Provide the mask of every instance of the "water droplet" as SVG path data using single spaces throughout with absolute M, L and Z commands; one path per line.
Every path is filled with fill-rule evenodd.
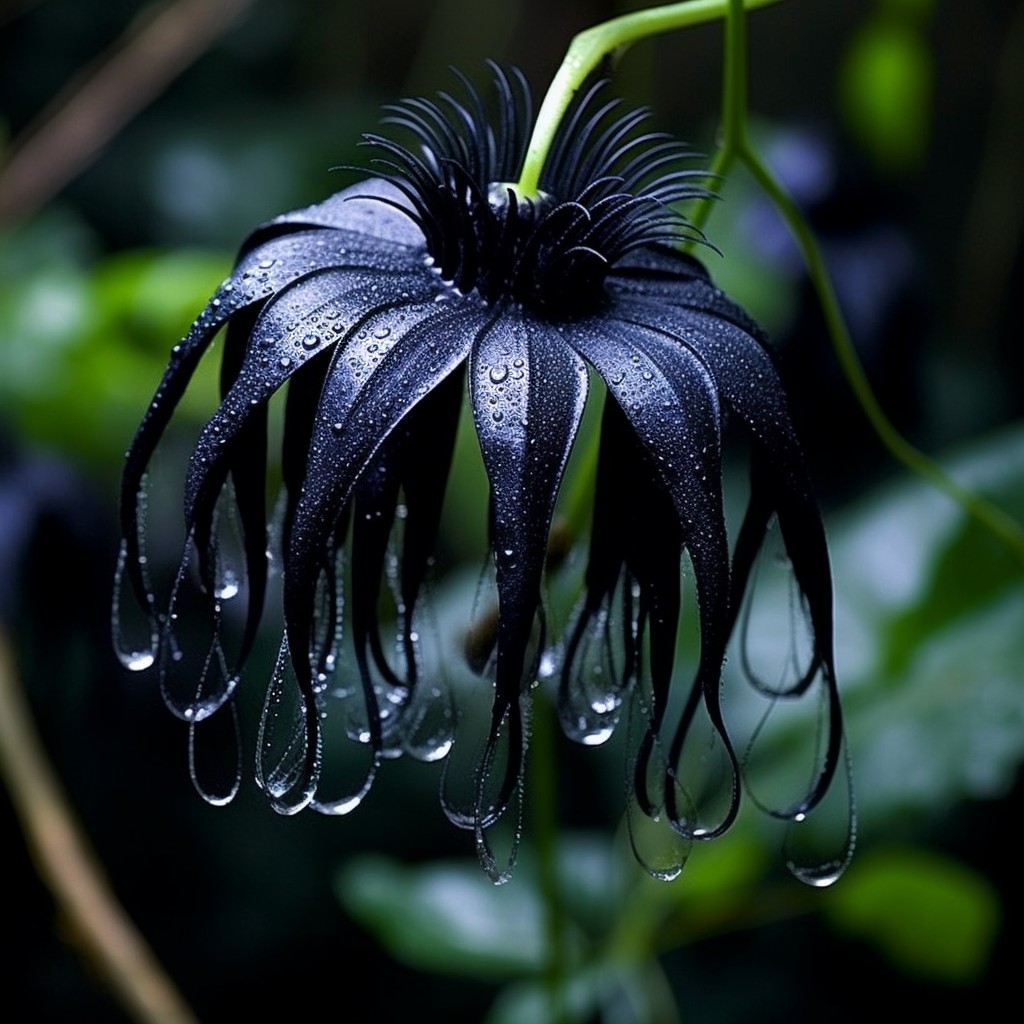
M 386 339 L 391 334 L 391 329 L 386 326 L 380 326 L 373 331 L 374 337 L 380 340 Z
M 240 583 L 238 577 L 233 571 L 225 570 L 224 577 L 220 584 L 215 591 L 215 597 L 222 600 L 228 600 L 234 597 L 239 593 L 240 587 Z
M 499 384 L 506 380 L 508 373 L 508 367 L 504 365 L 499 365 L 490 368 L 489 375 L 490 381 L 495 384 Z
M 290 367 L 292 362 L 291 358 L 287 357 L 282 357 L 279 361 L 279 365 L 282 369 L 286 369 Z
M 542 653 L 538 667 L 538 676 L 541 678 L 548 678 L 555 674 L 557 667 L 557 660 L 554 653 L 551 649 L 547 649 Z
M 610 738 L 614 731 L 615 722 L 605 723 L 594 725 L 581 717 L 578 723 L 580 734 L 579 738 L 581 743 L 586 746 L 597 746 L 602 745 Z
M 122 657 L 123 664 L 131 671 L 144 671 L 153 665 L 155 658 L 152 651 L 145 650 L 145 651 L 132 652 Z
M 305 349 L 310 350 L 315 348 L 319 345 L 320 341 L 319 335 L 313 332 L 310 332 L 305 335 L 302 340 L 302 344 Z

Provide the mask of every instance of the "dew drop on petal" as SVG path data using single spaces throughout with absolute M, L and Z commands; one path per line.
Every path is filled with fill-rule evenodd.
M 154 664 L 159 643 L 159 637 L 155 621 L 141 609 L 136 610 L 134 599 L 125 591 L 127 554 L 127 543 L 122 541 L 115 575 L 114 596 L 112 612 L 112 631 L 115 649 L 119 660 L 129 670 L 135 672 L 145 671 Z
M 221 600 L 228 600 L 237 596 L 241 588 L 239 578 L 235 570 L 225 569 L 223 573 L 223 577 L 219 582 L 215 592 L 215 597 Z
M 626 821 L 631 846 L 637 862 L 654 878 L 661 881 L 672 881 L 680 875 L 688 858 L 692 843 L 672 829 L 663 813 L 652 816 L 645 815 L 638 805 L 635 794 L 628 799 Z
M 129 652 L 122 656 L 122 663 L 131 671 L 143 671 L 149 668 L 154 664 L 155 656 L 151 651 L 145 650 L 143 651 Z

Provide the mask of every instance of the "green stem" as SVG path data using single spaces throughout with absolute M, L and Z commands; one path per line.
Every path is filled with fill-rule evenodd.
M 719 147 L 713 159 L 708 176 L 711 181 L 723 180 L 727 176 L 746 141 L 747 99 L 746 21 L 743 0 L 728 0 L 725 27 L 722 93 L 722 120 Z M 697 201 L 689 216 L 690 223 L 701 232 L 711 210 L 715 196 L 707 196 Z
M 618 17 L 588 29 L 574 37 L 540 108 L 519 180 L 513 187 L 521 197 L 535 197 L 539 192 L 540 177 L 552 143 L 577 91 L 606 58 L 617 58 L 634 43 L 653 36 L 722 18 L 730 6 L 738 3 L 747 10 L 776 4 L 782 0 L 688 0 L 683 2 L 640 11 Z
M 1024 529 L 1007 514 L 975 492 L 957 482 L 933 460 L 909 443 L 894 427 L 875 396 L 848 331 L 817 238 L 795 203 L 749 142 L 747 134 L 747 89 L 746 6 L 743 0 L 728 0 L 722 94 L 722 137 L 710 173 L 722 177 L 737 160 L 742 163 L 776 206 L 800 246 L 808 273 L 820 301 L 830 340 L 844 375 L 868 421 L 887 451 L 898 461 L 958 503 L 964 510 L 1001 540 L 1024 563 Z M 701 231 L 711 210 L 711 199 L 700 200 L 689 220 Z
M 808 273 L 820 301 L 831 343 L 843 373 L 868 421 L 884 446 L 895 459 L 945 493 L 998 538 L 1024 563 L 1024 530 L 1015 520 L 982 496 L 954 480 L 942 467 L 906 440 L 891 423 L 874 394 L 849 333 L 816 236 L 791 198 L 764 162 L 744 141 L 739 150 L 738 157 L 780 212 L 801 249 Z

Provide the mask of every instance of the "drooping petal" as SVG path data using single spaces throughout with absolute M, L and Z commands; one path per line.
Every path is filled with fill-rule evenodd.
M 147 578 L 144 537 L 145 474 L 157 445 L 212 339 L 229 320 L 246 310 L 259 306 L 306 274 L 332 266 L 347 266 L 386 272 L 402 268 L 397 253 L 407 251 L 409 218 L 374 199 L 348 203 L 347 191 L 333 198 L 332 208 L 339 207 L 336 216 L 319 220 L 315 216 L 287 215 L 276 228 L 255 232 L 244 248 L 230 277 L 224 281 L 183 339 L 172 350 L 170 362 L 131 444 L 123 472 L 120 505 L 122 547 L 115 589 L 115 645 L 123 662 L 133 668 L 152 662 L 160 630 L 159 617 Z M 143 640 L 151 649 L 147 658 L 141 645 L 124 635 L 129 630 L 119 623 L 127 614 L 123 592 L 125 582 L 148 619 L 150 638 Z M 335 232 L 294 230 L 297 224 L 339 226 L 351 223 L 351 229 Z M 365 185 L 369 194 L 390 195 L 388 184 L 371 182 Z M 376 220 L 388 240 L 367 244 Z
M 528 654 L 541 599 L 541 582 L 555 500 L 586 401 L 588 382 L 585 363 L 566 345 L 560 332 L 545 322 L 508 309 L 480 334 L 472 350 L 469 366 L 469 387 L 475 425 L 491 489 L 491 545 L 495 561 L 499 611 L 495 675 L 495 694 L 490 730 L 480 769 L 478 795 L 473 824 L 478 833 L 503 813 L 514 793 L 521 785 L 526 743 L 520 701 L 534 681 L 536 668 Z M 493 763 L 501 731 L 508 731 L 505 764 Z
M 377 299 L 382 283 L 378 272 L 360 273 L 326 270 L 304 276 L 264 305 L 249 335 L 241 358 L 231 356 L 236 346 L 228 345 L 225 358 L 227 392 L 219 408 L 200 435 L 189 464 L 185 490 L 185 518 L 188 541 L 167 618 L 167 648 L 180 650 L 175 633 L 184 626 L 178 607 L 183 600 L 201 605 L 213 631 L 198 673 L 203 681 L 198 690 L 192 678 L 198 672 L 194 660 L 175 657 L 164 659 L 161 671 L 162 688 L 170 706 L 186 718 L 210 714 L 230 694 L 251 644 L 258 600 L 262 601 L 262 568 L 255 569 L 256 593 L 250 593 L 249 625 L 233 664 L 228 664 L 221 637 L 221 607 L 214 584 L 219 560 L 215 532 L 216 510 L 229 473 L 249 486 L 262 484 L 262 473 L 253 478 L 252 459 L 265 459 L 266 404 L 276 391 L 310 361 L 328 358 L 330 348 L 356 327 L 368 309 L 395 304 L 396 299 Z M 430 296 L 429 273 L 424 269 L 398 279 L 411 289 L 418 286 L 420 297 Z M 188 567 L 194 548 L 198 555 L 199 594 L 192 594 Z M 252 493 L 250 501 L 263 505 L 262 495 Z M 250 552 L 256 546 L 250 522 Z M 415 293 L 405 290 L 405 301 Z M 258 447 L 251 446 L 255 435 Z
M 404 194 L 392 183 L 379 178 L 371 178 L 334 194 L 322 202 L 281 215 L 253 231 L 242 246 L 242 252 L 247 253 L 279 235 L 287 235 L 304 228 L 318 228 L 342 231 L 365 237 L 350 240 L 361 251 L 372 250 L 392 243 L 423 251 L 423 237 L 410 216 L 411 210 Z
M 663 706 L 667 698 L 674 664 L 680 601 L 679 568 L 682 542 L 677 512 L 618 403 L 610 398 L 604 406 L 584 600 L 566 643 L 560 690 L 560 714 L 564 731 L 578 741 L 592 745 L 607 739 L 620 717 L 627 689 L 639 684 L 643 668 L 649 669 L 655 705 Z M 646 632 L 649 638 L 650 664 L 645 667 L 641 642 Z
M 648 300 L 656 316 L 672 307 L 710 315 L 731 322 L 762 344 L 767 344 L 767 336 L 748 314 L 713 284 L 706 268 L 698 260 L 679 249 L 662 244 L 655 244 L 631 250 L 610 272 L 607 284 L 610 293 L 616 297 Z
M 411 410 L 463 363 L 475 336 L 487 323 L 488 315 L 476 302 L 412 303 L 382 311 L 366 320 L 354 337 L 335 353 L 325 385 L 309 451 L 306 476 L 285 543 L 284 604 L 290 677 L 298 690 L 301 713 L 295 721 L 303 736 L 295 741 L 303 753 L 303 767 L 295 777 L 300 800 L 313 788 L 319 768 L 321 726 L 316 706 L 313 672 L 317 587 L 329 553 L 328 543 L 340 511 L 346 507 L 359 481 L 384 444 Z M 371 684 L 357 683 L 363 689 L 370 746 L 379 756 L 384 744 L 377 699 Z M 350 800 L 318 802 L 318 810 L 350 810 Z M 281 793 L 274 806 L 289 807 L 288 797 Z
M 795 666 L 789 678 L 771 682 L 762 679 L 744 654 L 748 678 L 769 697 L 797 698 L 819 680 L 825 689 L 824 739 L 816 767 L 804 793 L 777 814 L 790 819 L 805 814 L 819 802 L 831 784 L 840 761 L 843 736 L 841 708 L 834 664 L 832 625 L 832 582 L 824 529 L 778 374 L 769 350 L 734 321 L 687 307 L 672 329 L 672 335 L 697 352 L 709 367 L 724 403 L 738 416 L 752 438 L 751 491 L 746 515 L 734 548 L 730 630 L 740 614 L 755 558 L 762 547 L 770 520 L 776 516 L 800 599 L 800 610 L 809 620 L 811 641 L 803 664 Z
M 230 452 L 236 436 L 256 409 L 262 408 L 278 389 L 308 361 L 327 357 L 330 350 L 364 329 L 361 325 L 372 315 L 432 299 L 435 284 L 425 267 L 398 273 L 368 272 L 330 269 L 307 275 L 267 304 L 254 326 L 240 370 L 217 411 L 202 432 L 190 462 L 186 488 L 186 512 L 188 526 L 207 511 L 222 482 L 227 468 L 221 452 Z
M 433 759 L 451 738 L 441 734 L 448 709 L 441 680 L 431 680 L 432 694 L 417 693 L 418 670 L 414 624 L 416 604 L 434 548 L 453 450 L 464 383 L 463 374 L 456 372 L 444 379 L 417 404 L 387 441 L 356 487 L 351 550 L 351 613 L 354 653 L 365 690 L 387 698 L 380 712 L 385 750 L 398 754 L 407 752 Z M 383 648 L 380 617 L 381 585 L 386 578 L 391 585 L 399 643 L 394 665 Z M 389 551 L 395 533 L 400 535 L 400 548 L 392 555 Z M 400 492 L 405 498 L 399 514 L 398 504 Z M 392 557 L 398 562 L 393 570 L 387 564 Z M 407 713 L 413 703 L 418 710 Z
M 720 696 L 721 673 L 730 626 L 728 552 L 721 492 L 720 414 L 715 386 L 704 364 L 688 349 L 673 342 L 641 320 L 628 319 L 625 309 L 617 307 L 614 315 L 580 322 L 569 336 L 574 347 L 595 366 L 625 414 L 670 497 L 679 518 L 682 541 L 694 568 L 700 620 L 700 653 L 696 677 L 670 743 L 664 780 L 664 806 L 676 829 L 686 836 L 710 838 L 726 831 L 736 814 L 739 797 L 739 764 L 722 715 Z M 720 751 L 714 770 L 722 776 L 723 793 L 710 794 L 711 806 L 689 786 L 676 772 L 701 703 Z M 652 707 L 649 733 L 638 754 L 635 777 L 641 806 L 654 813 L 662 801 L 645 792 L 648 763 L 654 755 L 665 710 L 664 701 Z M 650 320 L 650 310 L 637 310 L 638 315 Z

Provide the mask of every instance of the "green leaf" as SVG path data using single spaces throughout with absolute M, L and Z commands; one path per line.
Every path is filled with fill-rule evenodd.
M 917 28 L 908 19 L 879 16 L 865 24 L 851 41 L 840 72 L 840 95 L 842 110 L 852 133 L 881 167 L 898 172 L 918 167 L 924 157 L 932 111 L 932 58 L 926 42 Z
M 196 251 L 120 253 L 91 263 L 80 243 L 70 242 L 66 225 L 43 222 L 7 239 L 0 249 L 0 265 L 8 270 L 0 282 L 0 407 L 22 432 L 34 439 L 90 459 L 98 465 L 116 465 L 164 369 L 170 347 L 179 339 L 227 270 L 228 260 L 222 255 Z M 215 386 L 204 371 L 199 378 L 210 386 L 191 389 L 183 405 L 184 411 L 212 408 Z
M 543 912 L 536 892 L 522 872 L 517 873 L 515 885 L 497 887 L 484 875 L 476 861 L 434 863 L 407 867 L 381 857 L 370 856 L 350 861 L 337 876 L 336 890 L 342 903 L 351 915 L 369 929 L 395 958 L 420 969 L 495 980 L 535 973 L 542 965 L 545 950 Z
M 920 481 L 882 491 L 837 531 L 833 545 L 838 609 L 837 634 L 862 817 L 875 825 L 913 809 L 935 813 L 959 798 L 999 797 L 1012 785 L 1024 757 L 1024 577 L 1019 562 L 989 534 L 968 520 L 963 511 Z M 1024 428 L 1018 427 L 985 440 L 950 465 L 955 476 L 990 497 L 1018 519 L 1024 514 Z
M 854 863 L 841 885 L 832 890 L 825 912 L 837 928 L 872 941 L 903 970 L 952 983 L 970 983 L 978 978 L 987 964 L 999 922 L 999 897 L 983 877 L 960 863 L 933 852 L 909 847 L 887 847 L 862 854 Z

